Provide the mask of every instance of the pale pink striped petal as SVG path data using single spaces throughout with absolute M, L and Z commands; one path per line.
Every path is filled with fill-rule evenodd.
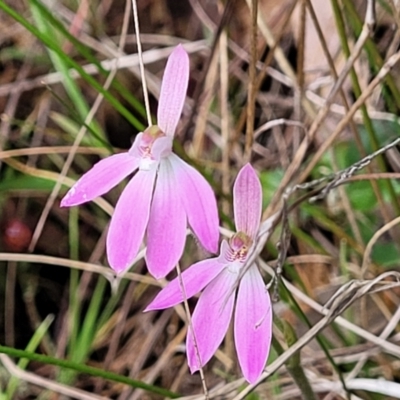
M 167 137 L 161 137 L 156 140 L 155 141 L 152 147 L 151 153 L 154 160 L 159 161 L 161 158 L 169 156 L 172 150 L 173 138 L 169 136 L 165 136 Z
M 181 279 L 176 278 L 170 282 L 164 289 L 160 291 L 156 297 L 148 306 L 144 311 L 157 310 L 172 307 L 184 301 L 181 283 L 182 280 L 185 292 L 186 298 L 190 298 L 200 291 L 207 285 L 221 272 L 225 265 L 218 262 L 216 258 L 211 258 L 213 259 L 204 260 L 192 265 L 182 273 Z
M 256 266 L 252 265 L 242 278 L 239 286 L 236 304 L 234 330 L 235 343 L 240 366 L 245 379 L 252 384 L 259 378 L 265 366 L 268 357 L 272 335 L 272 314 L 270 298 L 262 278 Z
M 63 207 L 68 207 L 78 205 L 94 199 L 102 195 L 110 190 L 136 169 L 138 168 L 139 161 L 132 157 L 127 153 L 122 153 L 120 154 L 113 155 L 99 161 L 87 172 L 81 177 L 67 193 L 62 200 L 60 205 Z
M 221 243 L 220 249 L 220 253 L 218 257 L 218 261 L 221 263 L 226 263 L 224 264 L 231 263 L 232 261 L 232 252 L 227 240 L 224 239 Z
M 195 335 L 201 362 L 202 367 L 209 361 L 220 345 L 228 329 L 232 314 L 235 296 L 235 285 L 239 275 L 237 269 L 232 270 L 230 266 L 222 271 L 205 289 L 200 298 L 192 317 L 192 324 Z M 187 338 L 187 349 L 188 365 L 192 373 L 198 370 L 199 366 L 197 358 L 193 339 L 193 335 L 189 327 Z
M 254 169 L 250 164 L 246 164 L 239 172 L 234 185 L 233 191 L 235 224 L 237 232 L 244 232 L 251 238 L 254 240 L 259 228 L 262 208 L 262 188 L 258 177 Z
M 107 238 L 107 252 L 109 264 L 117 273 L 121 273 L 131 266 L 138 252 L 144 236 L 148 221 L 153 190 L 156 174 L 156 167 L 148 171 L 138 171 L 128 184 L 119 199 L 112 217 Z
M 186 96 L 189 78 L 189 58 L 186 52 L 182 46 L 178 45 L 171 54 L 168 59 L 164 73 L 161 88 L 158 108 L 157 121 L 158 125 L 165 134 L 169 136 L 173 136 L 180 118 Z
M 194 233 L 199 240 L 202 246 L 211 253 L 216 253 L 218 248 L 219 229 L 218 213 L 216 201 L 214 194 L 209 184 L 199 172 L 172 153 L 169 157 L 174 171 L 177 188 L 179 190 L 183 205 L 187 215 L 189 224 Z
M 154 193 L 153 198 L 147 232 L 147 247 L 146 258 L 148 270 L 154 277 L 158 279 L 168 274 L 175 266 L 182 255 L 186 239 L 186 229 L 187 225 L 186 216 L 173 176 L 173 171 L 168 158 L 161 160 Z
M 132 157 L 140 159 L 142 157 L 142 153 L 140 149 L 141 143 L 142 145 L 143 132 L 139 132 L 136 136 L 134 141 L 130 149 L 129 148 L 129 153 Z

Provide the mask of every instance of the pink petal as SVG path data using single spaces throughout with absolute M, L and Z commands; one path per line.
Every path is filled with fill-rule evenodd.
M 250 164 L 246 164 L 239 172 L 234 185 L 233 191 L 235 224 L 237 232 L 244 232 L 254 240 L 259 228 L 262 208 L 262 188 L 258 177 L 255 171 Z
M 126 187 L 118 201 L 113 215 L 111 221 L 107 238 L 107 253 L 110 266 L 118 273 L 123 272 L 131 266 L 138 252 L 144 236 L 148 221 L 153 190 L 156 174 L 156 167 L 148 171 L 138 171 Z
M 161 160 L 155 188 L 147 232 L 147 245 L 146 260 L 149 271 L 154 277 L 158 279 L 168 274 L 175 266 L 182 255 L 186 239 L 186 228 L 187 224 L 185 212 L 183 208 L 173 175 L 173 170 L 168 158 Z
M 78 205 L 84 203 L 104 194 L 114 187 L 128 175 L 138 168 L 139 161 L 132 157 L 127 153 L 123 153 L 119 154 L 113 155 L 99 161 L 87 172 L 81 177 L 67 193 L 61 201 L 61 207 L 68 207 Z
M 178 45 L 171 54 L 168 59 L 162 82 L 158 108 L 158 125 L 165 134 L 169 136 L 173 136 L 182 112 L 183 106 L 186 96 L 189 78 L 189 59 L 188 55 L 182 46 Z
M 182 273 L 181 279 L 175 278 L 162 290 L 158 294 L 155 298 L 144 311 L 157 310 L 172 307 L 184 301 L 184 299 L 181 284 L 181 280 L 184 286 L 186 298 L 190 298 L 200 291 L 207 285 L 221 272 L 225 265 L 218 262 L 216 258 L 211 258 L 213 259 L 204 260 L 194 264 Z
M 180 159 L 179 157 L 172 153 L 169 157 L 173 168 L 177 186 L 177 190 L 179 190 L 183 205 L 188 217 L 188 221 L 194 233 L 197 237 L 204 248 L 212 253 L 216 253 L 218 248 L 219 229 L 218 213 L 216 201 L 214 194 L 210 186 L 203 176 L 196 170 Z
M 153 159 L 158 161 L 165 157 L 169 156 L 172 151 L 173 138 L 169 136 L 165 136 L 167 137 L 161 137 L 156 140 L 153 145 L 151 151 Z
M 205 365 L 216 351 L 220 345 L 228 329 L 232 314 L 235 296 L 235 285 L 239 276 L 238 269 L 232 270 L 231 265 L 222 271 L 206 288 L 202 294 L 196 307 L 192 317 L 192 325 L 195 335 L 201 362 L 201 367 Z M 187 337 L 187 350 L 188 364 L 192 374 L 199 369 L 193 338 L 193 333 L 189 326 Z
M 235 314 L 234 332 L 236 349 L 243 375 L 248 382 L 253 383 L 259 378 L 266 364 L 270 347 L 272 335 L 272 312 L 270 298 L 262 278 L 256 266 L 252 265 L 244 275 L 240 283 L 238 291 Z
M 231 263 L 232 261 L 232 252 L 227 240 L 224 239 L 221 243 L 220 250 L 220 254 L 218 258 L 218 261 L 221 263 Z M 242 263 L 238 262 L 237 261 L 237 265 L 239 265 Z
M 142 157 L 142 153 L 140 149 L 141 143 L 142 145 L 143 132 L 139 132 L 136 136 L 134 141 L 130 149 L 129 148 L 129 153 L 132 157 L 140 159 Z

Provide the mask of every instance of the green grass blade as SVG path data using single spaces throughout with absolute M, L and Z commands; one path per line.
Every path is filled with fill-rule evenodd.
M 97 91 L 102 94 L 107 101 L 122 115 L 134 126 L 139 130 L 143 130 L 143 124 L 124 106 L 113 96 L 106 90 L 76 62 L 66 55 L 52 39 L 43 34 L 33 25 L 26 19 L 13 9 L 3 2 L 0 2 L 0 10 L 5 12 L 23 26 L 51 50 L 58 54 L 70 68 L 75 69 L 80 76 Z
M 49 23 L 66 38 L 69 42 L 73 44 L 75 50 L 76 50 L 91 63 L 95 65 L 101 74 L 106 77 L 109 73 L 102 66 L 96 57 L 92 55 L 92 50 L 83 44 L 65 28 L 65 26 L 56 18 L 54 16 L 43 3 L 37 0 L 30 0 L 40 11 Z M 116 78 L 111 85 L 115 89 L 121 94 L 123 98 L 129 102 L 133 107 L 142 117 L 146 116 L 145 108 L 142 103 L 135 98 L 124 85 L 120 83 Z
M 8 355 L 12 357 L 25 358 L 29 360 L 73 370 L 77 372 L 94 376 L 116 382 L 122 383 L 134 388 L 138 388 L 156 394 L 169 398 L 176 398 L 180 397 L 178 394 L 140 381 L 135 380 L 110 372 L 97 368 L 71 361 L 64 360 L 27 351 L 12 348 L 0 345 L 0 352 Z
M 44 335 L 45 335 L 54 319 L 54 315 L 48 315 L 45 319 L 40 325 L 35 332 L 28 344 L 26 348 L 26 352 L 34 352 L 39 345 Z M 5 398 L 12 400 L 16 389 L 17 389 L 19 383 L 19 379 L 13 376 L 12 376 L 7 386 Z M 25 369 L 30 361 L 26 358 L 21 358 L 17 364 L 20 369 Z
M 56 52 L 49 50 L 49 55 L 55 69 L 62 74 L 63 78 L 62 83 L 81 119 L 84 120 L 89 113 L 89 107 L 76 82 L 70 75 L 68 66 L 63 59 Z M 58 40 L 58 37 L 49 25 L 46 19 L 41 12 L 41 9 L 37 8 L 34 1 L 30 2 L 32 15 L 33 15 L 37 26 L 43 35 Z M 96 141 L 96 135 L 104 138 L 104 134 L 101 130 L 100 126 L 94 121 L 89 124 L 92 131 L 96 133 L 92 140 L 94 145 L 101 145 L 97 139 Z M 58 43 L 59 47 L 62 48 L 62 43 Z

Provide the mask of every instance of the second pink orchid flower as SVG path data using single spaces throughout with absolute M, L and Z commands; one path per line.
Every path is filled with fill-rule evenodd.
M 223 240 L 219 257 L 197 262 L 182 273 L 181 280 L 177 278 L 170 282 L 156 297 L 145 311 L 163 309 L 174 306 L 184 300 L 183 292 L 188 299 L 203 290 L 192 317 L 192 326 L 196 339 L 201 365 L 198 364 L 192 332 L 189 327 L 187 338 L 187 353 L 189 367 L 192 373 L 208 362 L 220 345 L 228 329 L 234 311 L 234 338 L 240 366 L 247 381 L 254 383 L 262 373 L 268 357 L 272 335 L 272 309 L 269 295 L 256 264 L 245 265 L 254 244 L 260 227 L 262 200 L 262 192 L 260 182 L 253 168 L 248 163 L 239 172 L 233 190 L 235 223 L 237 232 L 227 241 Z

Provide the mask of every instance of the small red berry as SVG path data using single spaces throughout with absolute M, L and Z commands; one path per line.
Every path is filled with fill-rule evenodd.
M 24 223 L 17 219 L 12 219 L 6 223 L 3 237 L 4 243 L 8 250 L 18 252 L 25 250 L 29 245 L 32 236 L 32 232 L 30 228 Z

